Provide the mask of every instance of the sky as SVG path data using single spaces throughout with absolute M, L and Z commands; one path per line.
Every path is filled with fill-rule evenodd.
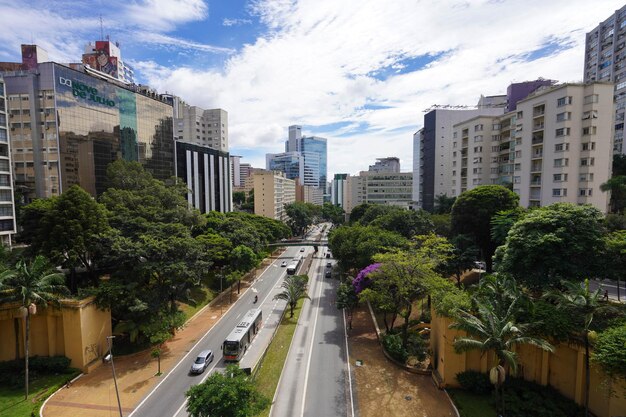
M 107 36 L 120 43 L 123 60 L 134 68 L 138 82 L 181 97 L 189 104 L 207 108 L 223 108 L 228 112 L 230 152 L 256 167 L 265 168 L 265 153 L 283 152 L 289 124 L 302 125 L 304 134 L 328 138 L 328 178 L 337 173 L 355 174 L 373 164 L 376 158 L 398 156 L 404 172 L 412 169 L 413 134 L 422 127 L 424 110 L 433 105 L 475 105 L 481 95 L 505 94 L 508 84 L 542 77 L 571 83 L 582 80 L 585 34 L 624 5 L 623 1 L 601 0 L 333 0 L 24 0 L 0 0 L 0 13 L 3 28 L 0 32 L 0 61 L 19 61 L 21 43 L 35 43 L 45 48 L 54 62 L 78 62 L 86 44 Z

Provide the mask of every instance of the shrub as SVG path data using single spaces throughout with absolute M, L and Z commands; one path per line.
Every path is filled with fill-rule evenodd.
M 424 322 L 425 323 L 430 323 L 431 321 L 431 314 L 430 310 L 426 309 L 420 316 L 420 321 Z
M 427 356 L 427 350 L 429 344 L 427 340 L 423 339 L 419 333 L 415 332 L 410 332 L 408 338 L 406 350 L 408 356 L 415 356 L 420 362 L 425 360 Z
M 29 371 L 31 378 L 35 378 L 39 375 L 44 374 L 57 374 L 66 372 L 68 370 L 71 360 L 64 356 L 43 357 L 36 356 L 29 358 Z M 0 384 L 13 387 L 18 387 L 24 384 L 24 359 L 15 360 L 0 362 L 0 375 L 4 375 L 7 377 L 0 379 Z
M 486 394 L 490 392 L 493 387 L 489 380 L 488 375 L 477 371 L 469 370 L 456 374 L 457 380 L 463 389 L 473 392 L 477 394 Z
M 36 356 L 29 359 L 29 368 L 35 371 L 38 371 L 42 373 L 62 373 L 66 371 L 70 364 L 71 360 L 65 356 L 61 356 L 43 357 Z
M 402 345 L 402 339 L 400 335 L 396 334 L 387 334 L 382 336 L 382 343 L 383 347 L 389 354 L 393 358 L 403 363 L 405 363 L 408 357 L 408 353 Z
M 595 344 L 592 360 L 598 363 L 607 374 L 614 377 L 626 377 L 626 322 L 620 326 L 610 328 L 599 334 Z
M 573 401 L 566 398 L 555 389 L 549 386 L 543 386 L 517 378 L 510 378 L 505 382 L 503 391 L 504 395 L 505 408 L 509 417 L 523 417 L 527 416 L 540 417 L 584 417 L 584 408 L 578 405 Z

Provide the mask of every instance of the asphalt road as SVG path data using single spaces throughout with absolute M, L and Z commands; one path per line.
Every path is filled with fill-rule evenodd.
M 329 417 L 346 416 L 351 417 L 355 416 L 351 383 L 351 377 L 347 357 L 347 347 L 345 331 L 345 322 L 342 312 L 335 307 L 335 296 L 337 280 L 323 277 L 328 259 L 315 257 L 309 273 L 310 278 L 309 293 L 311 300 L 305 302 L 275 397 L 270 417 Z
M 605 280 L 589 280 L 590 291 L 595 291 L 601 285 L 603 291 L 608 291 L 608 295 L 611 300 L 616 301 L 618 300 L 618 294 L 617 281 L 605 279 Z M 619 295 L 620 293 L 619 301 L 626 302 L 626 282 L 620 280 Z M 601 293 L 604 295 L 604 292 Z
M 277 291 L 286 273 L 286 269 L 280 267 L 280 262 L 293 258 L 298 252 L 300 248 L 294 247 L 288 249 L 264 271 L 251 288 L 256 288 L 259 302 L 253 305 L 254 292 L 249 288 L 241 297 L 205 335 L 199 336 L 199 340 L 185 357 L 167 374 L 156 388 L 148 394 L 129 416 L 136 417 L 151 417 L 155 416 L 170 417 L 187 416 L 185 408 L 186 402 L 185 392 L 193 385 L 203 382 L 213 371 L 220 371 L 225 369 L 221 347 L 222 343 L 246 312 L 253 308 L 262 308 L 264 326 L 255 339 L 252 345 L 240 363 L 248 362 L 247 366 L 251 365 L 249 356 L 254 348 L 259 357 L 264 347 L 259 345 L 256 341 L 265 340 L 269 341 L 268 333 L 272 331 L 274 326 L 266 326 L 266 319 L 270 316 L 278 317 L 285 306 L 284 302 L 278 303 L 273 300 L 273 296 Z M 197 354 L 204 349 L 211 349 L 215 355 L 215 359 L 202 375 L 190 375 L 188 371 Z

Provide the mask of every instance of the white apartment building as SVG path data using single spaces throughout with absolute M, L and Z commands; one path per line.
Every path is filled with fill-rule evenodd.
M 540 89 L 517 103 L 517 110 L 498 117 L 476 117 L 454 125 L 452 149 L 452 195 L 456 195 L 482 184 L 512 184 L 513 190 L 520 195 L 520 204 L 525 207 L 545 206 L 558 202 L 569 202 L 577 204 L 591 204 L 603 212 L 608 210 L 609 195 L 598 188 L 611 177 L 614 109 L 613 111 L 613 85 L 608 83 L 587 84 L 562 84 Z
M 345 205 L 344 209 L 348 214 L 356 206 L 365 203 L 393 205 L 407 208 L 412 205 L 413 173 L 409 172 L 402 173 L 398 172 L 381 172 L 361 171 L 358 176 L 348 176 L 346 180 L 345 200 Z
M 0 76 L 0 244 L 7 246 L 11 246 L 11 237 L 16 231 L 14 196 L 12 172 L 11 171 L 11 153 L 9 137 L 8 120 L 10 117 L 7 108 L 7 98 L 3 79 Z
M 190 106 L 184 103 L 178 106 L 178 110 L 174 120 L 174 135 L 177 140 L 183 140 L 189 143 L 193 143 L 223 152 L 229 152 L 228 125 L 228 113 L 222 109 L 214 109 L 206 110 L 196 106 Z
M 296 185 L 294 180 L 287 179 L 281 172 L 271 171 L 266 171 L 262 172 L 257 172 L 253 174 L 254 192 L 255 214 L 282 221 L 287 221 L 287 216 L 284 208 L 285 204 L 289 204 L 296 201 Z

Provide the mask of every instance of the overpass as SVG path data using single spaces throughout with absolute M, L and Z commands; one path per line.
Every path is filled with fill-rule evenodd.
M 328 240 L 326 239 L 317 240 L 303 239 L 292 239 L 270 243 L 266 246 L 273 247 L 277 247 L 298 246 L 328 246 Z

